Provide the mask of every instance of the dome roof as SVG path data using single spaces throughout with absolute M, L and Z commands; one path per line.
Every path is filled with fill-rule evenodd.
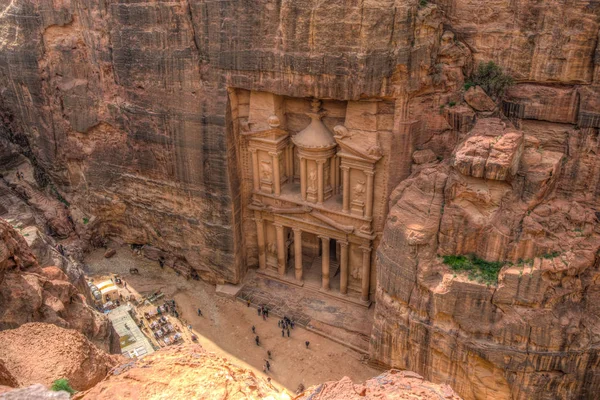
M 312 112 L 306 114 L 312 118 L 310 124 L 292 138 L 294 144 L 302 148 L 320 149 L 318 148 L 328 149 L 336 145 L 337 145 L 333 135 L 321 120 L 322 116 L 319 111 L 320 105 L 320 101 L 312 101 Z

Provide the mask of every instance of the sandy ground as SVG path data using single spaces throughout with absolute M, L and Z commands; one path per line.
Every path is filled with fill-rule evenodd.
M 135 255 L 127 247 L 119 248 L 115 257 L 104 259 L 102 249 L 89 255 L 86 260 L 88 275 L 95 276 L 116 273 L 122 274 L 128 285 L 141 294 L 146 294 L 160 290 L 166 294 L 165 298 L 175 298 L 185 324 L 191 324 L 200 339 L 200 343 L 208 350 L 227 358 L 232 362 L 245 367 L 254 369 L 259 375 L 263 375 L 263 366 L 269 349 L 272 353 L 271 370 L 266 376 L 270 376 L 274 384 L 294 392 L 300 383 L 307 387 L 327 381 L 340 379 L 346 375 L 356 382 L 361 382 L 381 372 L 365 364 L 362 355 L 346 347 L 299 327 L 291 330 L 291 338 L 281 336 L 281 330 L 277 326 L 278 317 L 272 316 L 266 321 L 259 317 L 255 308 L 250 308 L 238 301 L 222 297 L 216 295 L 214 286 L 203 282 L 188 280 L 178 275 L 170 268 L 161 269 L 157 263 Z M 256 346 L 251 328 L 254 324 L 262 345 Z M 140 269 L 140 275 L 129 275 L 129 269 L 132 265 Z M 198 318 L 196 311 L 199 307 L 204 315 Z M 309 340 L 310 346 L 306 349 L 304 342 Z

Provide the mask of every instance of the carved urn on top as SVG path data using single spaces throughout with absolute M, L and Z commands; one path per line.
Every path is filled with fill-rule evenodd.
M 311 103 L 311 112 L 307 113 L 311 120 L 310 124 L 292 138 L 293 143 L 297 146 L 300 163 L 300 174 L 302 199 L 314 203 L 321 204 L 332 196 L 333 188 L 333 178 L 334 160 L 337 144 L 331 131 L 323 124 L 322 119 L 325 114 L 321 109 L 321 102 L 315 99 Z

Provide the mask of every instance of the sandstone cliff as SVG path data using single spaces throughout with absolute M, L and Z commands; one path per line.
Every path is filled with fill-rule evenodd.
M 43 322 L 80 331 L 102 348 L 108 350 L 119 351 L 118 341 L 107 318 L 88 305 L 85 298 L 69 280 L 65 273 L 53 266 L 41 268 L 24 238 L 5 221 L 0 220 L 0 330 L 13 329 L 29 322 Z
M 596 319 L 597 220 L 599 184 L 598 139 L 600 105 L 598 41 L 600 6 L 597 1 L 477 0 L 372 0 L 362 2 L 297 0 L 240 1 L 106 2 L 79 0 L 48 4 L 39 0 L 0 0 L 0 87 L 6 136 L 21 146 L 47 172 L 58 194 L 68 202 L 77 231 L 130 243 L 149 244 L 175 268 L 188 275 L 193 267 L 206 280 L 239 282 L 245 272 L 237 149 L 233 133 L 228 93 L 233 88 L 265 91 L 292 97 L 313 97 L 341 100 L 384 99 L 393 103 L 392 175 L 388 191 L 399 185 L 392 196 L 388 225 L 379 251 L 377 313 L 371 349 L 374 359 L 394 366 L 411 368 L 435 381 L 449 383 L 464 397 L 590 396 L 598 389 Z M 467 95 L 462 88 L 474 65 L 490 59 L 500 65 L 518 81 L 494 108 L 476 88 Z M 436 256 L 470 254 L 486 259 L 513 262 L 501 272 L 498 285 L 487 286 L 453 274 Z

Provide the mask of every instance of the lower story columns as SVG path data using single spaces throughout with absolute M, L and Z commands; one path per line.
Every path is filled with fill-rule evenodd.
M 285 250 L 284 227 L 279 224 L 275 224 L 276 232 L 277 251 L 278 271 L 279 275 L 285 275 L 285 263 L 286 261 Z
M 330 290 L 330 247 L 329 249 L 330 243 L 330 238 L 321 236 L 322 244 L 322 290 Z
M 293 228 L 294 236 L 294 247 L 295 269 L 295 276 L 296 280 L 301 281 L 303 277 L 302 253 L 302 231 L 298 228 Z
M 370 279 L 371 267 L 370 263 L 371 253 L 371 247 L 360 247 L 363 252 L 362 263 L 362 273 L 361 300 L 365 302 L 369 302 Z
M 348 242 L 340 242 L 340 265 L 341 269 L 340 278 L 340 294 L 347 294 L 348 286 L 348 267 L 349 267 L 348 263 L 349 249 Z
M 265 243 L 264 222 L 259 211 L 255 211 L 255 218 L 257 230 L 258 257 L 259 259 L 259 269 L 264 270 L 266 269 L 266 252 Z

